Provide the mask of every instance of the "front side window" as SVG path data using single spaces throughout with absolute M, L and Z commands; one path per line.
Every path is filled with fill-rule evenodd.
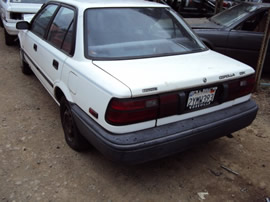
M 180 54 L 197 51 L 205 49 L 204 45 L 199 41 L 185 24 L 182 19 L 166 8 L 101 8 L 99 9 L 88 9 L 85 13 L 85 53 L 87 58 L 106 59 L 115 59 L 130 58 L 147 57 Z
M 58 12 L 49 30 L 48 37 L 48 41 L 57 48 L 62 48 L 62 45 L 64 51 L 70 54 L 71 49 L 72 45 L 72 40 L 74 15 L 74 11 L 70 8 L 62 7 Z
M 47 5 L 38 15 L 34 20 L 31 26 L 31 31 L 37 35 L 43 38 L 45 36 L 47 27 L 50 21 L 50 20 L 54 14 L 58 6 L 53 4 L 49 5 Z

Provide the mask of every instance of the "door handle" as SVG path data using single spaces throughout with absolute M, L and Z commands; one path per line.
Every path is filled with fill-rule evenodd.
M 59 64 L 58 61 L 54 60 L 53 60 L 53 66 L 57 71 L 58 69 Z
M 35 44 L 34 43 L 33 48 L 36 52 L 37 50 L 37 45 Z

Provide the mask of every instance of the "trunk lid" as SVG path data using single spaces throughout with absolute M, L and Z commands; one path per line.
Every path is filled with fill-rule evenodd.
M 202 52 L 173 56 L 139 59 L 108 61 L 93 61 L 94 64 L 123 83 L 124 84 L 129 87 L 133 97 L 137 97 L 142 96 L 173 91 L 183 89 L 200 87 L 249 75 L 255 72 L 254 70 L 248 66 L 233 59 L 210 50 Z

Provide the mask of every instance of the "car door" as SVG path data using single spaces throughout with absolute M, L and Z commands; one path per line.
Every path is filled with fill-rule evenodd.
M 66 58 L 72 56 L 73 52 L 74 43 L 73 30 L 74 26 L 73 25 L 75 15 L 75 11 L 72 7 L 64 6 L 59 6 L 55 4 L 49 4 L 41 11 L 31 24 L 31 28 L 27 38 L 27 46 L 26 50 L 33 62 L 37 73 L 40 77 L 44 85 L 51 94 L 53 93 L 54 84 L 60 80 L 62 68 Z
M 220 30 L 213 29 L 211 30 L 205 30 L 201 29 L 196 30 L 195 28 L 195 32 L 199 35 L 201 39 L 205 44 L 207 46 L 211 49 L 212 49 L 220 53 L 227 55 L 227 43 L 229 32 L 230 31 L 220 29 Z
M 266 19 L 267 15 L 267 11 L 262 11 L 258 13 L 257 13 L 240 24 L 230 31 L 229 37 L 228 40 L 228 44 L 229 46 L 227 50 L 227 55 L 245 63 L 255 68 L 256 66 L 259 55 L 259 53 L 262 42 L 265 26 Z M 268 54 L 269 56 L 269 52 L 268 50 Z

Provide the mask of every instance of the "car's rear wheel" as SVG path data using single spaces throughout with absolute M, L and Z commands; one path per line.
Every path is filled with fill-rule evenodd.
M 20 57 L 21 65 L 20 63 L 21 69 L 23 74 L 28 75 L 32 74 L 32 71 L 28 64 L 29 63 L 26 63 L 24 58 L 24 54 L 22 50 L 20 50 Z
M 87 150 L 90 146 L 86 139 L 81 135 L 77 127 L 73 117 L 72 114 L 69 102 L 67 101 L 65 97 L 62 97 L 60 103 L 60 111 L 62 126 L 64 131 L 65 139 L 68 145 L 73 149 L 77 151 L 82 151 Z
M 6 30 L 4 30 L 5 38 L 5 44 L 9 46 L 13 45 L 15 42 L 16 36 L 15 36 L 8 34 Z

